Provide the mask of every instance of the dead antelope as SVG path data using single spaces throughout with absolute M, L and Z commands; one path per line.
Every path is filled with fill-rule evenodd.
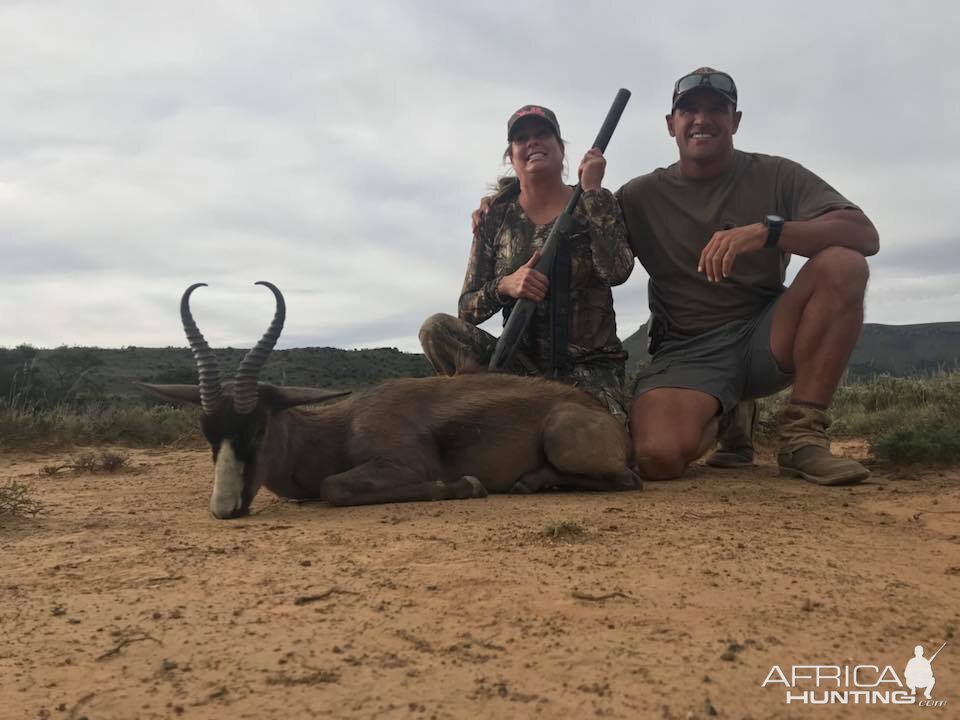
M 485 497 L 489 493 L 530 493 L 546 486 L 570 486 L 600 490 L 638 489 L 641 483 L 629 467 L 633 447 L 624 428 L 587 393 L 557 382 L 526 377 L 481 373 L 456 376 L 390 380 L 345 400 L 308 411 L 295 406 L 318 403 L 348 394 L 309 388 L 277 387 L 257 379 L 282 330 L 286 306 L 280 290 L 268 282 L 259 282 L 274 292 L 276 313 L 265 335 L 241 362 L 233 382 L 222 382 L 215 357 L 192 317 L 189 306 L 190 294 L 204 283 L 189 286 L 181 298 L 181 319 L 199 370 L 199 385 L 141 385 L 154 394 L 171 402 L 200 404 L 202 408 L 201 428 L 212 449 L 215 469 L 210 512 L 221 520 L 246 514 L 261 485 L 283 498 L 324 499 L 335 505 L 347 505 Z

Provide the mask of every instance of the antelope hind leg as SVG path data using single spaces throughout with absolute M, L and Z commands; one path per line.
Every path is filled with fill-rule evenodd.
M 368 461 L 349 470 L 326 478 L 324 495 L 328 502 L 337 506 L 346 506 L 421 501 L 463 499 L 486 497 L 487 492 L 476 477 L 466 476 L 450 481 L 424 479 L 423 475 L 408 468 L 381 461 Z
M 642 480 L 627 466 L 631 448 L 630 439 L 621 423 L 604 411 L 569 403 L 557 407 L 546 419 L 543 432 L 543 449 L 550 463 L 555 467 L 562 478 L 574 481 L 562 483 L 597 490 L 615 490 L 638 489 L 642 488 Z

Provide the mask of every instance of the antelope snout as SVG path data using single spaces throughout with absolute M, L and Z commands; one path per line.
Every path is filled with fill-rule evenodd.
M 209 509 L 212 516 L 217 519 L 232 519 L 247 515 L 249 514 L 249 508 L 243 506 L 242 502 L 238 499 L 234 502 L 222 498 L 212 497 Z

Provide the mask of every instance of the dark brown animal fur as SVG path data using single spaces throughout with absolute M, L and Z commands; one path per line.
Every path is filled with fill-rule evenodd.
M 587 393 L 554 381 L 503 374 L 478 373 L 458 376 L 391 380 L 340 402 L 308 410 L 291 406 L 317 401 L 317 391 L 260 384 L 256 411 L 238 421 L 260 425 L 224 433 L 219 428 L 239 420 L 228 417 L 232 390 L 227 382 L 221 404 L 227 410 L 204 420 L 208 440 L 232 443 L 239 458 L 249 458 L 244 469 L 244 501 L 236 514 L 244 513 L 260 485 L 285 498 L 323 498 L 337 505 L 346 505 L 481 497 L 489 493 L 534 492 L 546 486 L 571 486 L 600 490 L 638 489 L 642 484 L 630 468 L 632 447 L 626 430 Z M 185 387 L 174 397 L 166 386 L 143 386 L 155 394 L 180 401 L 199 402 L 199 395 Z M 237 447 L 237 437 L 257 438 L 254 448 Z

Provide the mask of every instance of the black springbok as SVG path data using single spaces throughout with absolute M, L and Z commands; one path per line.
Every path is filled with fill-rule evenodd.
M 489 493 L 531 493 L 547 486 L 570 486 L 598 490 L 640 489 L 642 483 L 632 470 L 632 445 L 624 428 L 584 391 L 554 381 L 496 373 L 389 380 L 347 399 L 310 410 L 295 407 L 323 402 L 349 393 L 270 385 L 257 379 L 280 334 L 286 313 L 282 294 L 272 283 L 260 282 L 274 293 L 277 311 L 267 331 L 242 361 L 233 382 L 221 382 L 217 360 L 193 319 L 189 305 L 190 296 L 203 282 L 188 287 L 181 299 L 181 319 L 199 369 L 199 385 L 140 385 L 165 400 L 202 406 L 201 428 L 212 449 L 215 468 L 210 512 L 221 520 L 246 514 L 260 486 L 286 498 L 327 500 L 335 506 L 484 497 Z

